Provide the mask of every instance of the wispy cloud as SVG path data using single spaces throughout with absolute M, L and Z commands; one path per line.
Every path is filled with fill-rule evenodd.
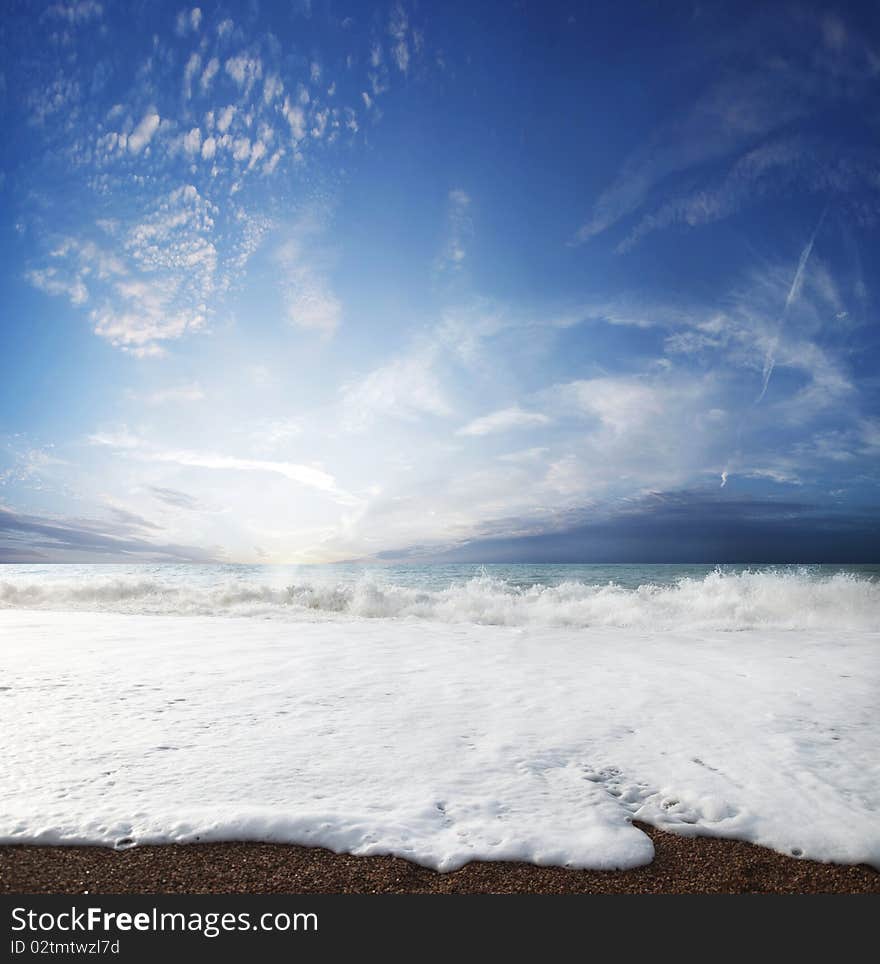
M 765 356 L 762 374 L 762 385 L 760 393 L 756 401 L 760 402 L 765 396 L 773 370 L 775 364 L 776 352 L 782 328 L 791 307 L 799 295 L 803 282 L 804 274 L 818 234 L 827 211 L 827 206 L 823 211 L 813 232 L 801 253 L 793 279 L 785 299 L 784 306 L 777 325 L 778 332 L 771 340 Z
M 191 333 L 210 331 L 210 318 L 220 309 L 279 211 L 266 207 L 259 193 L 247 192 L 245 185 L 256 177 L 284 184 L 317 146 L 346 145 L 359 135 L 363 77 L 344 83 L 314 54 L 300 71 L 292 59 L 283 57 L 273 36 L 257 32 L 248 36 L 230 20 L 215 21 L 210 11 L 193 7 L 180 10 L 174 22 L 177 40 L 156 34 L 149 54 L 125 83 L 123 70 L 116 73 L 112 107 L 102 97 L 87 97 L 84 85 L 92 82 L 72 56 L 52 80 L 26 81 L 25 97 L 38 124 L 64 112 L 76 126 L 63 153 L 73 176 L 115 208 L 115 231 L 110 243 L 87 229 L 69 240 L 70 249 L 100 246 L 115 253 L 117 282 L 98 285 L 88 266 L 48 259 L 32 265 L 26 276 L 36 288 L 88 308 L 94 331 L 120 349 L 146 358 L 167 354 L 169 344 Z M 331 334 L 341 322 L 342 307 L 310 250 L 288 248 L 285 258 L 287 317 L 296 326 Z M 405 73 L 419 43 L 403 5 L 395 6 L 388 21 L 395 62 Z M 87 24 L 102 15 L 101 4 L 83 2 L 54 4 L 45 15 L 57 21 Z M 90 211 L 70 211 L 66 219 L 86 226 L 98 220 Z M 175 77 L 181 97 L 165 97 L 159 74 L 166 83 Z M 64 203 L 84 205 L 88 194 L 76 191 Z M 98 71 L 111 70 L 109 59 Z M 47 143 L 50 156 L 59 152 Z
M 286 461 L 243 458 L 214 452 L 188 449 L 166 449 L 149 443 L 135 435 L 124 431 L 120 433 L 98 433 L 89 437 L 92 444 L 118 449 L 141 461 L 156 463 L 171 463 L 180 466 L 208 470 L 263 473 L 279 475 L 299 485 L 325 493 L 340 503 L 353 505 L 358 504 L 359 500 L 339 487 L 332 475 L 320 468 Z
M 342 423 L 349 431 L 363 431 L 379 417 L 412 420 L 425 416 L 445 417 L 452 414 L 452 406 L 434 369 L 434 348 L 428 349 L 395 359 L 373 370 L 356 382 L 342 386 Z
M 169 561 L 214 562 L 219 560 L 216 552 L 197 547 L 151 541 L 143 537 L 143 520 L 120 517 L 118 513 L 115 521 L 63 518 L 23 514 L 0 506 L 0 560 L 13 562 L 38 561 Z
M 166 487 L 147 485 L 147 490 L 153 497 L 161 502 L 173 507 L 190 511 L 197 511 L 201 510 L 202 506 L 199 500 L 184 492 L 176 489 Z
M 461 187 L 449 191 L 447 203 L 447 230 L 448 238 L 443 251 L 438 261 L 438 265 L 441 270 L 457 271 L 462 267 L 467 256 L 467 245 L 473 233 L 472 219 L 470 214 L 471 198 Z
M 287 320 L 294 327 L 331 337 L 342 322 L 343 306 L 333 290 L 327 276 L 326 267 L 318 255 L 315 240 L 320 234 L 320 229 L 313 221 L 305 220 L 295 227 L 294 235 L 282 244 L 276 252 L 276 260 L 281 270 L 280 284 L 284 298 Z
M 159 405 L 198 402 L 205 399 L 206 395 L 201 385 L 197 382 L 174 385 L 139 395 L 131 392 L 131 397 L 141 400 L 147 404 L 154 406 Z
M 483 436 L 489 434 L 524 428 L 533 428 L 547 424 L 550 420 L 548 416 L 539 412 L 528 411 L 516 406 L 499 410 L 473 420 L 458 430 L 457 434 L 469 436 Z
M 796 178 L 834 190 L 853 178 L 852 166 L 831 154 L 819 168 L 813 158 L 829 153 L 816 138 L 806 144 L 788 133 L 793 124 L 805 122 L 833 104 L 855 100 L 864 93 L 876 73 L 876 54 L 864 41 L 852 42 L 842 20 L 834 17 L 835 29 L 829 30 L 829 18 L 802 11 L 775 12 L 762 11 L 752 18 L 745 18 L 738 31 L 712 51 L 714 80 L 696 84 L 702 94 L 655 130 L 649 140 L 626 158 L 617 177 L 598 197 L 589 216 L 575 233 L 574 244 L 590 241 L 645 207 L 653 207 L 617 247 L 625 252 L 650 233 L 675 223 L 697 225 L 725 217 L 739 209 L 752 195 L 774 190 Z M 685 193 L 678 189 L 684 175 L 692 182 Z M 718 69 L 729 60 L 731 69 Z M 718 165 L 727 165 L 719 177 Z M 836 174 L 829 178 L 823 167 Z

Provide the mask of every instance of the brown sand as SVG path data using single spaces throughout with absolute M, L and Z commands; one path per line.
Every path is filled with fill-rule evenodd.
M 868 867 L 824 864 L 790 857 L 742 842 L 709 838 L 686 838 L 638 824 L 654 841 L 657 855 L 650 866 L 626 871 L 581 871 L 508 862 L 477 862 L 443 875 L 394 857 L 358 857 L 338 855 L 324 849 L 281 844 L 239 843 L 145 846 L 119 851 L 96 847 L 0 846 L 0 893 L 437 893 L 448 894 L 481 893 L 880 893 L 880 874 Z

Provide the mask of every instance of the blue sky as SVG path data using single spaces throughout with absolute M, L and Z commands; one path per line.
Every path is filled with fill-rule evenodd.
M 0 560 L 218 560 L 277 563 L 352 559 L 853 561 L 877 559 L 880 351 L 876 312 L 880 205 L 880 29 L 868 6 L 706 3 L 257 3 L 190 6 L 66 0 L 12 4 L 2 29 L 0 181 Z

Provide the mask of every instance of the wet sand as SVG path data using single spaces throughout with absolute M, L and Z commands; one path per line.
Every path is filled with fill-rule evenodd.
M 283 844 L 237 843 L 143 846 L 121 851 L 95 847 L 0 846 L 0 893 L 345 893 L 352 894 L 407 893 L 465 894 L 470 893 L 610 894 L 615 893 L 880 893 L 880 873 L 868 867 L 825 864 L 789 857 L 739 841 L 682 837 L 638 824 L 654 841 L 657 856 L 647 867 L 621 871 L 585 871 L 510 862 L 474 862 L 444 875 L 395 857 L 360 857 L 338 855 L 324 849 Z

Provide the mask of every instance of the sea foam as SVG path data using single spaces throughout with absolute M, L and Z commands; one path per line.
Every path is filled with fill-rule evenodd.
M 636 866 L 652 859 L 652 841 L 632 824 L 637 819 L 679 833 L 741 838 L 800 857 L 880 866 L 880 772 L 876 750 L 880 633 L 863 630 L 751 628 L 738 633 L 644 628 L 650 616 L 684 622 L 689 614 L 730 627 L 752 621 L 834 620 L 830 582 L 811 596 L 796 578 L 784 608 L 773 596 L 784 584 L 746 576 L 625 595 L 644 623 L 637 629 L 581 624 L 601 617 L 621 621 L 620 590 L 565 586 L 522 594 L 477 584 L 424 600 L 390 594 L 435 615 L 454 606 L 453 622 L 425 618 L 276 620 L 0 610 L 3 659 L 0 692 L 0 842 L 136 846 L 143 843 L 248 839 L 314 844 L 358 854 L 393 853 L 445 871 L 474 859 L 509 859 L 597 868 Z M 554 620 L 569 605 L 576 626 L 486 625 L 460 621 L 463 613 L 496 619 L 535 619 L 550 599 Z M 860 621 L 868 588 L 842 582 Z M 363 589 L 336 598 L 347 613 Z M 791 614 L 790 606 L 800 598 L 809 613 Z M 369 602 L 387 613 L 387 596 Z
M 36 578 L 24 571 L 0 580 L 0 608 L 126 613 L 131 614 L 262 617 L 298 621 L 381 619 L 414 619 L 434 622 L 533 627 L 616 627 L 645 630 L 694 628 L 730 631 L 753 629 L 873 629 L 880 625 L 880 582 L 850 573 L 817 574 L 806 569 L 777 570 L 713 571 L 701 577 L 684 576 L 664 585 L 648 581 L 631 588 L 610 580 L 598 583 L 566 578 L 554 585 L 534 584 L 525 586 L 488 574 L 451 582 L 442 588 L 413 587 L 370 573 L 346 582 L 318 576 L 289 583 L 265 583 L 253 578 L 231 578 L 221 570 L 201 582 L 156 571 L 151 576 L 102 574 L 93 570 L 75 577 Z

